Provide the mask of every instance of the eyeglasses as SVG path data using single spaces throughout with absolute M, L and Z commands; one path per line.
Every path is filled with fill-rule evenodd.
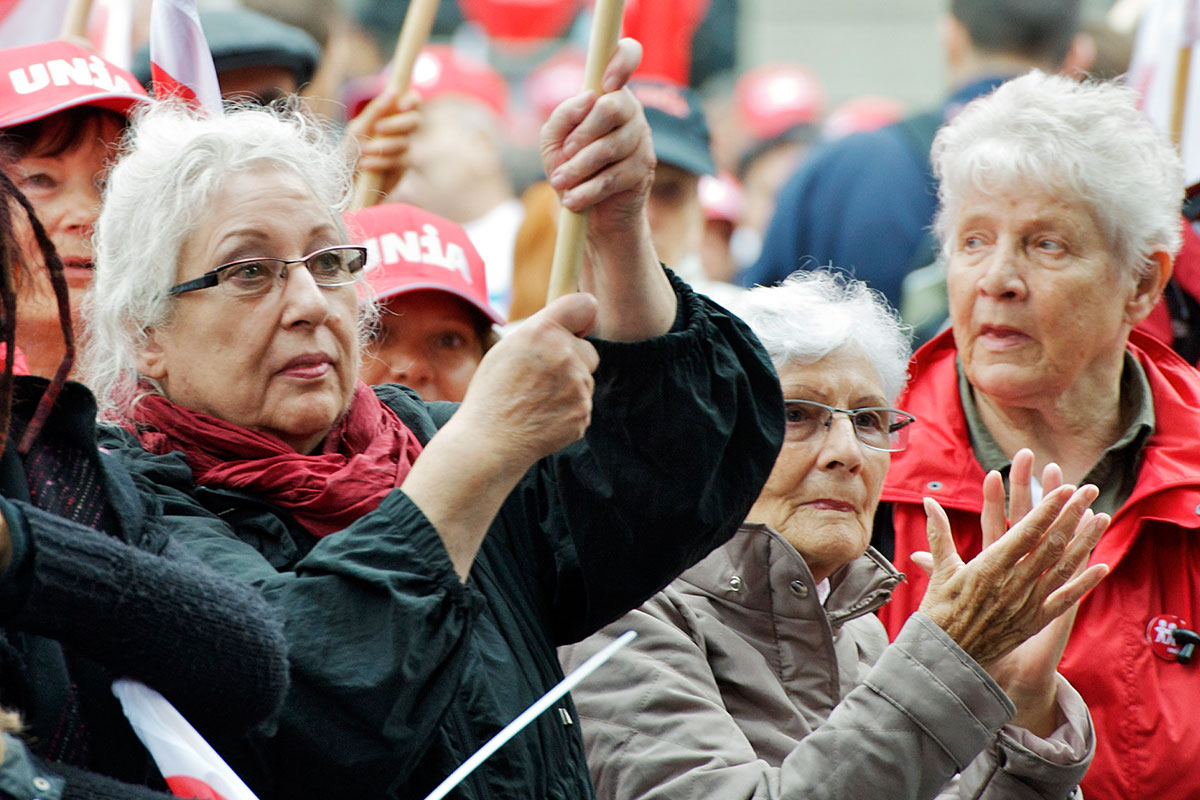
M 850 420 L 855 434 L 860 443 L 869 448 L 882 451 L 893 452 L 904 450 L 907 445 L 908 432 L 907 426 L 916 421 L 915 417 L 897 409 L 882 407 L 870 407 L 855 409 L 839 409 L 815 401 L 795 399 L 784 399 L 787 437 L 794 441 L 808 441 L 829 431 L 835 413 L 845 414 Z
M 173 286 L 168 292 L 169 297 L 218 285 L 231 297 L 253 297 L 265 295 L 286 281 L 289 264 L 304 264 L 316 284 L 327 289 L 355 283 L 355 276 L 366 266 L 367 250 L 359 246 L 334 246 L 318 250 L 300 259 L 254 258 L 237 260 L 220 266 L 194 279 Z

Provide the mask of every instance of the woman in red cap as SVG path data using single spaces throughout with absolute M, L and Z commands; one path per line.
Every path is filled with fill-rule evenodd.
M 493 325 L 504 325 L 504 318 L 489 304 L 484 262 L 460 224 L 406 204 L 386 204 L 347 214 L 346 223 L 356 241 L 368 248 L 366 274 L 374 297 L 380 304 L 381 315 L 370 346 L 364 352 L 361 377 L 367 384 L 401 383 L 417 391 L 426 402 L 441 400 L 460 402 L 485 352 L 499 339 Z
M 91 279 L 92 262 L 91 233 L 100 208 L 100 188 L 107 161 L 123 131 L 130 108 L 148 96 L 133 75 L 79 45 L 65 41 L 54 41 L 0 51 L 0 167 L 27 197 L 62 258 L 72 310 L 78 308 L 78 302 Z M 58 311 L 48 272 L 44 269 L 32 269 L 18 295 L 20 311 L 16 342 L 33 374 L 52 376 L 64 356 L 63 345 L 58 333 Z

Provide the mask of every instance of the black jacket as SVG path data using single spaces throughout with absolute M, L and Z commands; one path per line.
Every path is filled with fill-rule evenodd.
M 208 570 L 191 553 L 168 536 L 153 496 L 140 493 L 121 465 L 95 447 L 95 402 L 83 385 L 67 383 L 30 454 L 19 456 L 14 445 L 49 382 L 22 376 L 15 381 L 12 434 L 0 460 L 0 508 L 9 529 L 14 555 L 0 582 L 0 705 L 22 712 L 30 751 L 46 761 L 44 769 L 67 778 L 63 798 L 160 796 L 140 787 L 119 784 L 95 772 L 135 783 L 162 782 L 109 690 L 113 677 L 133 677 L 159 690 L 217 746 L 237 742 L 248 728 L 270 718 L 284 698 L 287 677 L 284 635 L 268 606 L 255 593 Z M 102 532 L 73 520 L 87 495 L 98 499 Z
M 768 358 L 742 323 L 676 282 L 680 310 L 672 333 L 640 343 L 595 342 L 600 354 L 591 426 L 584 439 L 537 463 L 513 491 L 489 529 L 465 585 L 458 580 L 436 530 L 401 490 L 392 491 L 376 509 L 345 529 L 315 541 L 282 510 L 243 493 L 197 487 L 181 454 L 147 455 L 127 433 L 113 431 L 106 442 L 177 519 L 176 535 L 218 571 L 256 584 L 284 619 L 292 666 L 292 686 L 277 733 L 265 747 L 265 774 L 244 775 L 262 797 L 423 797 L 478 747 L 563 677 L 554 647 L 576 641 L 635 606 L 736 531 L 771 469 L 783 436 L 781 392 Z M 491 758 L 451 795 L 458 798 L 585 798 L 593 796 L 572 703 L 542 716 Z M 375 390 L 425 442 L 454 411 L 453 404 L 424 404 L 411 390 L 392 385 Z

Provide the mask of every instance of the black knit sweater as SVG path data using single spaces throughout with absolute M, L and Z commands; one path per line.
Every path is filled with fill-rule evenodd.
M 164 785 L 109 690 L 113 677 L 131 677 L 161 691 L 218 748 L 234 745 L 253 728 L 270 725 L 287 689 L 286 650 L 281 628 L 262 598 L 251 588 L 218 576 L 168 538 L 161 516 L 118 465 L 95 447 L 94 402 L 84 386 L 67 384 L 32 452 L 22 458 L 11 444 L 0 458 L 0 509 L 12 534 L 13 560 L 0 582 L 0 705 L 21 711 L 28 726 L 23 739 L 48 770 L 68 779 L 63 798 L 164 797 L 168 795 L 114 782 L 112 777 L 135 784 Z M 47 382 L 38 378 L 18 378 L 14 402 L 14 433 L 24 427 Z

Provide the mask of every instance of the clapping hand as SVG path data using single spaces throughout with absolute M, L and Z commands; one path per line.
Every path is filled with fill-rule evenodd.
M 1010 473 L 1011 500 L 1006 520 L 1004 484 L 998 472 L 990 472 L 983 482 L 984 505 L 981 517 L 984 550 L 967 564 L 957 554 L 947 515 L 935 500 L 925 499 L 930 553 L 914 553 L 913 561 L 930 573 L 930 586 L 920 607 L 999 683 L 1018 708 L 1013 722 L 1043 737 L 1053 732 L 1056 722 L 1056 670 L 1071 629 L 1078 601 L 1107 575 L 1107 565 L 1086 566 L 1087 559 L 1111 519 L 1105 514 L 1093 514 L 1088 507 L 1099 493 L 1094 486 L 1063 486 L 1061 472 L 1053 463 L 1043 471 L 1044 498 L 1033 507 L 1031 481 L 1033 455 L 1027 449 L 1016 453 Z

